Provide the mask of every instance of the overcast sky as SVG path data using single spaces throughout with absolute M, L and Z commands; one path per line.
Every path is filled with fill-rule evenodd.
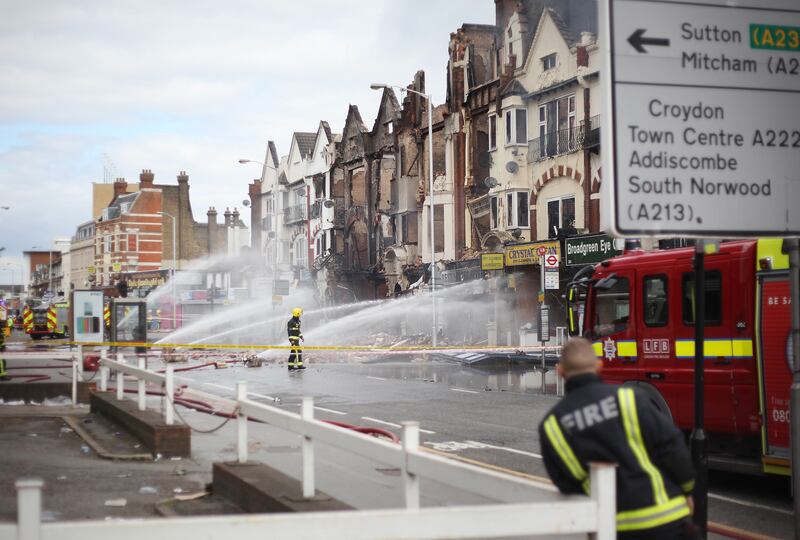
M 102 182 L 106 163 L 113 165 L 114 175 L 135 183 L 142 168 L 153 169 L 157 183 L 174 183 L 179 170 L 188 171 L 195 219 L 203 222 L 208 205 L 238 207 L 247 196 L 247 184 L 260 175 L 259 166 L 237 164 L 237 158 L 263 159 L 267 139 L 275 140 L 281 155 L 287 153 L 292 131 L 314 131 L 322 118 L 340 132 L 350 103 L 358 105 L 367 126 L 371 127 L 380 93 L 369 89 L 370 82 L 409 83 L 417 69 L 425 69 L 428 89 L 437 104 L 444 101 L 448 35 L 465 22 L 491 24 L 494 20 L 493 0 L 293 0 L 189 0 L 168 2 L 15 0 L 4 3 L 0 31 L 0 206 L 12 207 L 0 212 L 0 283 L 10 282 L 11 274 L 3 264 L 18 259 L 22 251 L 73 235 L 77 225 L 91 218 L 91 182 Z

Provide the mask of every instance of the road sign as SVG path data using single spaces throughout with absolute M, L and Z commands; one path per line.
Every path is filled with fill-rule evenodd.
M 614 240 L 610 237 L 604 234 L 570 237 L 565 239 L 565 265 L 570 266 L 595 264 L 622 253 L 614 247 Z
M 555 290 L 559 289 L 559 273 L 558 268 L 549 268 L 545 267 L 545 290 Z
M 733 3 L 720 0 L 602 0 L 600 11 L 604 49 L 606 70 L 602 73 L 605 109 L 611 112 L 611 121 L 603 123 L 603 169 L 610 172 L 603 183 L 601 216 L 607 229 L 621 235 L 686 235 L 720 237 L 800 234 L 800 107 L 800 12 L 796 0 L 744 0 Z
M 504 267 L 504 253 L 485 253 L 481 255 L 481 269 L 486 271 L 493 270 L 502 270 Z
M 113 263 L 112 268 L 114 272 L 119 272 L 121 271 L 122 265 L 119 263 Z
M 548 269 L 553 268 L 557 268 L 559 264 L 559 257 L 553 253 L 548 255 L 544 256 L 544 266 Z
M 96 269 L 94 266 L 90 266 L 88 267 L 87 268 L 87 273 L 91 275 L 96 273 Z
M 542 256 L 544 256 L 547 252 L 548 251 L 546 247 L 544 246 L 539 246 L 537 249 L 537 255 L 541 257 Z

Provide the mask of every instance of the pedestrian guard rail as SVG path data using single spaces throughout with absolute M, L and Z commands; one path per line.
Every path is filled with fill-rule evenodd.
M 461 462 L 428 451 L 419 446 L 419 423 L 403 422 L 401 445 L 371 437 L 314 418 L 313 398 L 303 397 L 300 415 L 249 399 L 246 382 L 238 382 L 236 390 L 235 412 L 237 419 L 237 457 L 239 464 L 248 462 L 248 420 L 256 420 L 302 437 L 302 491 L 305 498 L 315 497 L 315 443 L 325 444 L 401 471 L 405 508 L 386 510 L 313 512 L 296 515 L 271 514 L 109 521 L 41 522 L 41 479 L 18 480 L 18 524 L 0 525 L 0 538 L 16 538 L 20 540 L 103 540 L 107 538 L 139 540 L 143 535 L 181 539 L 262 539 L 266 533 L 272 538 L 372 539 L 495 538 L 538 535 L 544 536 L 593 534 L 598 540 L 615 539 L 616 487 L 614 465 L 591 464 L 590 497 L 560 495 L 552 485 Z M 168 363 L 164 373 L 144 369 L 144 358 L 138 357 L 136 366 L 126 363 L 121 352 L 114 361 L 102 354 L 100 388 L 106 391 L 111 372 L 117 375 L 117 400 L 124 399 L 125 376 L 136 379 L 138 406 L 143 411 L 146 405 L 146 383 L 163 385 L 168 404 L 164 409 L 166 423 L 174 423 L 174 372 Z M 420 508 L 420 479 L 434 482 L 500 502 L 496 504 L 465 505 L 440 508 Z

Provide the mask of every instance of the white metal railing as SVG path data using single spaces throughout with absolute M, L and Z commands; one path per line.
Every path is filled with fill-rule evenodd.
M 402 422 L 402 445 L 364 435 L 314 418 L 313 397 L 303 397 L 299 414 L 248 399 L 246 381 L 237 382 L 235 408 L 237 419 L 237 458 L 240 463 L 248 462 L 248 420 L 257 420 L 302 437 L 302 493 L 306 499 L 316 495 L 315 466 L 315 445 L 320 442 L 401 471 L 405 508 L 400 510 L 305 513 L 300 516 L 270 515 L 143 520 L 121 523 L 96 522 L 40 523 L 42 480 L 20 480 L 17 484 L 19 504 L 18 525 L 0 525 L 0 536 L 22 540 L 59 539 L 104 540 L 110 532 L 116 539 L 139 538 L 147 534 L 184 538 L 228 538 L 235 529 L 237 539 L 262 538 L 267 529 L 271 538 L 318 537 L 352 539 L 495 538 L 511 536 L 593 533 L 601 540 L 615 538 L 615 477 L 613 465 L 595 464 L 591 466 L 591 498 L 560 495 L 553 486 L 457 461 L 422 449 L 419 445 L 419 422 Z M 107 391 L 110 372 L 117 374 L 117 399 L 123 400 L 125 376 L 136 378 L 139 410 L 146 409 L 146 382 L 163 385 L 168 403 L 164 408 L 166 424 L 174 423 L 174 368 L 168 363 L 163 374 L 145 369 L 143 358 L 139 358 L 137 367 L 125 363 L 123 353 L 118 353 L 116 361 L 108 359 L 104 350 L 100 362 L 100 390 Z M 443 508 L 420 508 L 420 478 L 504 503 Z
M 227 516 L 60 522 L 41 523 L 41 491 L 44 483 L 38 479 L 21 479 L 16 482 L 18 497 L 18 524 L 0 524 L 0 537 L 23 540 L 103 540 L 112 537 L 116 540 L 139 540 L 143 537 L 185 539 L 204 538 L 210 540 L 234 538 L 238 540 L 261 540 L 267 536 L 272 540 L 304 538 L 324 538 L 328 540 L 366 540 L 499 538 L 537 535 L 550 537 L 555 534 L 592 534 L 598 540 L 611 540 L 615 538 L 615 493 L 614 468 L 608 464 L 591 467 L 592 498 L 572 497 L 567 500 L 532 503 L 498 504 L 427 508 L 412 511 L 401 509 L 381 510 L 239 515 Z

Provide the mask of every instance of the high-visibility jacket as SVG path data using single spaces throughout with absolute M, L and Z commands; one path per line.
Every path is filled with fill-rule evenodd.
M 287 330 L 289 339 L 291 343 L 295 344 L 299 342 L 299 340 L 303 338 L 301 331 L 301 323 L 300 319 L 296 317 L 292 317 L 287 324 Z
M 563 493 L 589 493 L 588 463 L 593 462 L 610 462 L 618 464 L 616 471 L 617 487 L 617 532 L 646 531 L 683 521 L 691 513 L 685 497 L 694 489 L 694 473 L 685 439 L 675 425 L 647 399 L 630 388 L 606 385 L 595 374 L 585 374 L 568 378 L 566 385 L 566 396 L 550 410 L 538 428 L 543 459 L 551 479 Z

